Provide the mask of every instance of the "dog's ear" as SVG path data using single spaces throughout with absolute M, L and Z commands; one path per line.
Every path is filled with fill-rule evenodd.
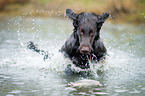
M 77 14 L 70 9 L 66 9 L 66 13 L 67 17 L 73 20 L 75 20 L 77 18 L 78 14 Z
M 97 23 L 104 23 L 105 21 L 109 16 L 110 15 L 106 12 L 101 15 L 98 15 L 97 18 L 98 18 Z

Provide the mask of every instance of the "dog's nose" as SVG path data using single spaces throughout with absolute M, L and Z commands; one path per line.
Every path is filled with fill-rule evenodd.
M 85 46 L 81 48 L 80 51 L 82 54 L 89 54 L 90 52 L 90 48 Z

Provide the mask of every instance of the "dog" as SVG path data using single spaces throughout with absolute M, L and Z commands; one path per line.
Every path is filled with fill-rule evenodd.
M 100 38 L 100 31 L 102 26 L 105 21 L 109 16 L 109 14 L 108 13 L 104 13 L 101 15 L 97 15 L 94 13 L 87 13 L 81 12 L 83 13 L 78 14 L 74 12 L 70 9 L 66 9 L 66 13 L 67 17 L 73 20 L 74 31 L 73 32 L 69 38 L 67 40 L 60 50 L 64 55 L 66 58 L 70 58 L 74 64 L 78 67 L 83 68 L 81 69 L 86 69 L 90 68 L 89 61 L 89 60 L 93 62 L 98 62 L 101 60 L 105 59 L 105 55 L 107 54 L 107 51 L 103 43 Z M 45 53 L 40 55 L 44 55 L 44 60 L 48 58 L 48 52 L 46 52 L 43 50 L 38 49 L 33 43 L 33 42 L 30 41 L 27 47 L 32 50 L 38 52 L 39 54 L 41 53 Z
M 66 9 L 66 13 L 67 17 L 73 20 L 74 31 L 73 32 L 69 38 L 67 40 L 63 46 L 62 45 L 61 52 L 63 52 L 64 53 L 66 57 L 70 58 L 75 65 L 83 69 L 87 69 L 90 68 L 89 64 L 89 60 L 91 61 L 95 61 L 97 62 L 104 59 L 106 54 L 107 54 L 107 51 L 103 43 L 100 38 L 100 31 L 102 26 L 105 21 L 109 16 L 109 14 L 108 13 L 104 13 L 101 15 L 97 15 L 94 13 L 87 13 L 81 12 L 83 13 L 78 14 L 74 12 L 70 9 Z

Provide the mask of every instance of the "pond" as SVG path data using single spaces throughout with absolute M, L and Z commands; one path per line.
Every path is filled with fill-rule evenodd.
M 74 74 L 69 74 L 69 71 L 66 71 L 67 66 L 72 62 L 68 59 L 64 58 L 63 54 L 58 51 L 64 43 L 67 38 L 69 37 L 73 30 L 72 21 L 66 19 L 50 18 L 28 17 L 18 16 L 20 17 L 6 18 L 0 21 L 0 92 L 1 96 L 79 96 L 141 96 L 145 96 L 145 28 L 142 26 L 125 25 L 117 24 L 113 24 L 106 22 L 102 28 L 101 33 L 101 37 L 107 49 L 108 53 L 105 61 L 97 64 L 91 64 L 91 67 L 89 71 L 85 71 L 81 73 L 79 68 L 73 67 L 73 63 L 71 71 L 74 71 Z M 38 48 L 46 50 L 51 54 L 51 58 L 43 62 L 43 55 L 40 55 L 28 49 L 27 48 L 27 41 L 32 41 L 37 44 Z M 81 85 L 84 82 L 80 80 L 92 80 L 92 82 L 98 81 L 103 86 L 94 86 L 90 84 L 90 81 L 83 86 L 76 86 L 74 87 L 67 84 L 71 82 L 75 84 L 80 81 Z

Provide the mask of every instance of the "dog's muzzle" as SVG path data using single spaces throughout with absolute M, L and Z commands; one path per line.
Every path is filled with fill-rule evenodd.
M 79 53 L 86 54 L 90 54 L 91 50 L 92 49 L 88 47 L 90 46 L 83 46 L 81 47 L 80 47 L 79 51 L 81 52 Z

